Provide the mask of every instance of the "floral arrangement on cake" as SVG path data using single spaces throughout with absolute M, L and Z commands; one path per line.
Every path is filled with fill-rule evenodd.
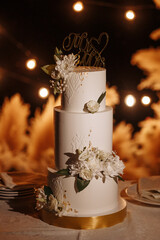
M 124 179 L 119 175 L 123 174 L 124 165 L 122 161 L 119 157 L 115 152 L 106 152 L 96 147 L 93 147 L 90 142 L 88 147 L 85 147 L 81 150 L 77 149 L 75 153 L 71 153 L 67 154 L 69 158 L 67 162 L 66 161 L 67 167 L 66 169 L 62 169 L 54 173 L 58 176 L 75 177 L 75 189 L 78 193 L 85 189 L 93 178 L 101 178 L 103 182 L 107 181 L 107 178 L 115 178 Z M 56 197 L 49 186 L 44 186 L 37 190 L 37 199 L 36 197 L 37 203 L 36 208 L 39 210 L 44 207 L 50 211 L 54 211 L 56 215 L 60 216 L 65 215 L 63 214 L 72 210 L 69 203 L 65 201 L 65 195 L 63 201 L 56 198 Z
M 50 87 L 53 88 L 53 92 L 55 96 L 58 92 L 59 94 L 64 93 L 67 87 L 67 79 L 69 79 L 72 74 L 76 74 L 76 72 L 73 73 L 74 68 L 77 67 L 78 64 L 80 60 L 80 56 L 78 55 L 74 55 L 73 53 L 68 55 L 63 55 L 63 52 L 57 48 L 55 49 L 54 60 L 55 64 L 46 65 L 42 67 L 42 70 L 52 78 L 52 80 L 50 80 Z M 105 92 L 101 94 L 97 101 L 93 100 L 89 100 L 84 106 L 84 111 L 90 113 L 95 113 L 99 110 L 100 106 L 100 104 L 105 97 L 106 93 L 107 92 Z M 82 76 L 80 77 L 83 77 L 83 74 L 81 74 Z
M 69 203 L 69 202 L 64 201 L 66 200 L 61 201 L 56 198 L 53 193 L 51 188 L 48 186 L 42 186 L 41 188 L 37 189 L 36 196 L 36 208 L 37 210 L 41 210 L 42 208 L 46 208 L 47 210 L 56 213 L 54 214 L 60 217 L 62 216 L 67 212 L 73 211 L 72 210 Z M 65 196 L 64 197 L 65 199 Z
M 121 176 L 119 175 L 123 174 L 123 170 L 125 167 L 123 162 L 119 157 L 113 150 L 110 154 L 110 152 L 106 152 L 96 147 L 93 147 L 91 143 L 90 142 L 88 147 L 84 147 L 83 150 L 81 150 L 77 149 L 75 154 L 70 152 L 69 157 L 70 157 L 66 163 L 67 164 L 67 168 L 58 171 L 57 174 L 66 176 L 67 177 L 71 176 L 75 177 L 76 183 L 76 191 L 79 192 L 86 188 L 92 179 L 94 178 L 99 179 L 97 178 L 102 178 L 102 181 L 106 181 L 108 176 L 112 178 L 117 177 L 123 180 Z
M 67 55 L 63 55 L 63 52 L 57 48 L 55 50 L 54 58 L 55 64 L 46 65 L 42 67 L 42 70 L 47 74 L 51 76 L 52 80 L 50 80 L 51 85 L 49 86 L 54 89 L 53 90 L 54 94 L 60 93 L 64 92 L 67 86 L 67 85 L 66 81 L 68 77 L 72 72 L 73 70 L 77 65 L 79 61 L 79 56 L 77 55 L 72 54 L 74 53 Z
M 86 111 L 90 113 L 95 113 L 99 110 L 100 106 L 100 104 L 106 95 L 106 92 L 105 92 L 101 94 L 97 101 L 93 100 L 91 100 L 84 105 L 84 111 Z

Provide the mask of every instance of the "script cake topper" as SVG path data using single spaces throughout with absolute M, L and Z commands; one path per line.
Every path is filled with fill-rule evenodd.
M 88 35 L 88 34 L 89 33 L 85 32 L 81 34 L 75 33 L 71 33 L 67 36 L 65 38 L 63 42 L 63 49 L 68 52 L 69 51 L 78 51 L 77 54 L 81 56 L 80 57 L 79 65 L 90 66 L 100 67 L 104 67 L 105 65 L 105 58 L 101 56 L 102 53 L 108 44 L 109 38 L 108 34 L 106 32 L 102 32 L 99 36 L 98 38 L 92 37 L 89 40 Z

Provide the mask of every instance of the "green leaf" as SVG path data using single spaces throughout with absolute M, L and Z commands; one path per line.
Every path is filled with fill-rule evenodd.
M 49 196 L 50 194 L 54 194 L 53 193 L 50 187 L 48 186 L 44 186 L 44 189 L 45 195 Z
M 57 93 L 57 91 L 55 87 L 53 92 L 55 96 Z
M 57 174 L 62 175 L 69 176 L 70 174 L 68 169 L 62 169 L 58 171 L 57 170 Z
M 56 46 L 54 56 L 53 56 L 55 63 L 58 59 L 62 60 L 63 56 L 62 58 L 63 53 L 60 48 L 60 50 L 59 50 Z
M 46 74 L 51 75 L 52 71 L 55 69 L 55 65 L 53 64 L 49 65 L 46 65 L 40 68 L 46 73 Z
M 104 98 L 106 94 L 106 92 L 105 92 L 101 94 L 97 101 L 99 104 L 101 103 Z
M 119 180 L 124 181 L 125 181 L 119 174 L 118 176 Z
M 76 185 L 78 192 L 79 192 L 86 188 L 90 182 L 90 180 L 85 180 L 79 177 L 77 177 L 76 180 Z
M 61 49 L 59 50 L 56 46 L 55 51 L 55 55 L 62 55 L 63 53 Z

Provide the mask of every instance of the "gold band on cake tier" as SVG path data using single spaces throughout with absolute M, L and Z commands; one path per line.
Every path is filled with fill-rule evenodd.
M 112 226 L 119 223 L 123 221 L 126 216 L 127 212 L 127 208 L 125 203 L 125 206 L 121 210 L 111 214 L 101 216 L 89 217 L 80 217 L 64 216 L 60 217 L 56 216 L 51 212 L 46 211 L 48 210 L 43 209 L 39 212 L 41 220 L 51 225 L 52 225 L 65 228 L 78 229 L 93 229 L 104 228 Z

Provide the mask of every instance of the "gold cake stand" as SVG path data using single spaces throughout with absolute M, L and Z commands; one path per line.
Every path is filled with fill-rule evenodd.
M 117 209 L 111 213 L 99 216 L 85 217 L 65 216 L 59 217 L 48 211 L 44 209 L 40 210 L 39 215 L 40 219 L 45 222 L 51 225 L 52 225 L 65 228 L 78 229 L 93 229 L 104 228 L 112 226 L 119 223 L 123 221 L 126 216 L 127 212 L 126 202 L 124 199 L 120 199 L 120 201 Z

